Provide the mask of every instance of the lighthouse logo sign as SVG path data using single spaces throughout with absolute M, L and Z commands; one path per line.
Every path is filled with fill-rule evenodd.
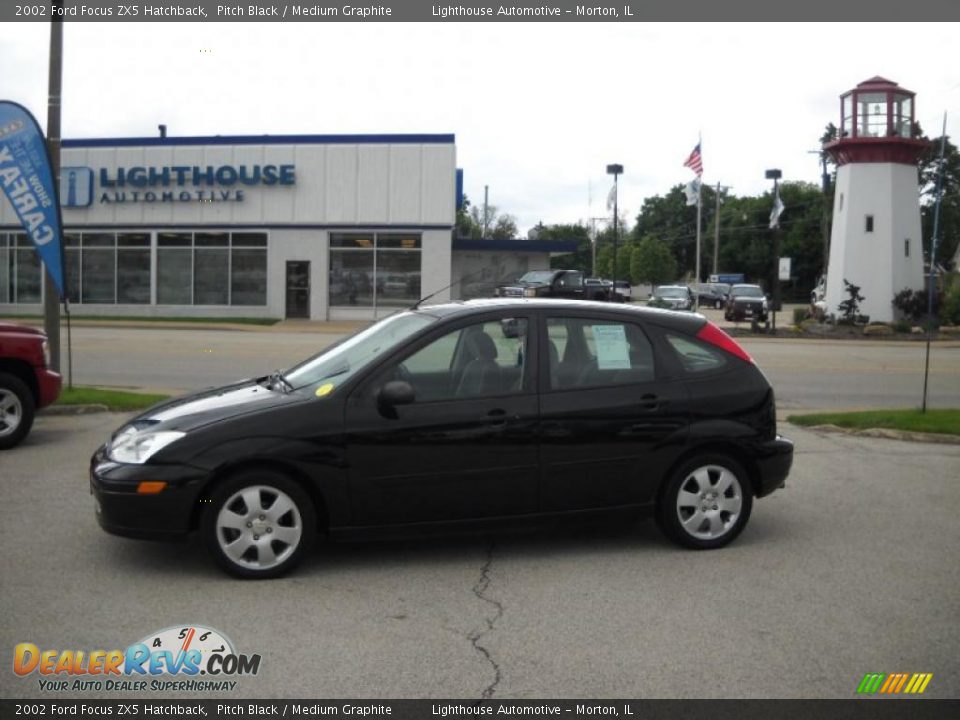
M 63 207 L 86 207 L 92 205 L 93 195 L 93 170 L 88 167 L 62 167 L 60 178 L 60 196 Z

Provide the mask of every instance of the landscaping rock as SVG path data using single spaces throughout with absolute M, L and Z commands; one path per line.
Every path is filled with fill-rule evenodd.
M 863 334 L 866 336 L 888 336 L 893 334 L 893 329 L 888 325 L 884 324 L 882 325 L 869 325 L 863 328 Z

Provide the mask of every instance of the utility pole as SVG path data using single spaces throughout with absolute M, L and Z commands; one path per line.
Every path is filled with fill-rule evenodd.
M 63 0 L 53 0 L 54 11 L 51 17 L 49 59 L 48 92 L 47 142 L 51 165 L 51 172 L 54 184 L 58 187 L 60 175 L 61 114 L 63 26 L 62 20 Z M 60 372 L 60 301 L 59 292 L 49 272 L 44 272 L 44 328 L 47 336 L 50 352 L 50 365 L 55 371 Z M 69 277 L 64 263 L 64 280 Z
M 614 224 L 614 235 L 612 275 L 613 287 L 614 294 L 616 292 L 617 270 L 618 232 L 618 175 L 623 173 L 623 165 L 619 164 L 609 164 L 606 168 L 606 173 L 614 175 L 614 216 L 613 220 Z

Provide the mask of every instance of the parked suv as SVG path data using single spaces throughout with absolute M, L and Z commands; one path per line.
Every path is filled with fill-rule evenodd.
M 742 284 L 737 284 L 732 286 L 725 308 L 724 316 L 727 321 L 755 320 L 761 322 L 766 322 L 768 318 L 768 303 L 763 291 L 758 285 Z
M 590 278 L 585 278 L 583 272 L 576 270 L 538 270 L 527 272 L 514 283 L 497 286 L 494 296 L 501 297 L 547 298 L 557 298 L 604 301 L 619 301 L 619 296 L 615 294 L 610 281 Z
M 46 335 L 41 331 L 33 328 L 0 322 L 0 449 L 7 449 L 16 445 L 25 438 L 32 426 L 35 411 L 54 402 L 59 395 L 61 387 L 61 376 L 49 369 L 49 349 Z

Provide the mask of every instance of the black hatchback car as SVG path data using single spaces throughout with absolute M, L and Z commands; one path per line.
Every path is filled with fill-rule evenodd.
M 404 526 L 422 530 L 460 524 L 476 528 L 506 521 L 526 522 L 555 516 L 654 515 L 669 538 L 691 548 L 717 548 L 731 542 L 746 525 L 754 500 L 783 486 L 792 462 L 793 444 L 777 435 L 773 390 L 753 361 L 730 337 L 698 315 L 604 303 L 551 300 L 480 300 L 405 310 L 347 338 L 292 369 L 181 398 L 154 407 L 120 428 L 91 458 L 90 477 L 99 522 L 109 533 L 144 538 L 176 538 L 198 529 L 218 565 L 238 577 L 273 577 L 288 571 L 304 557 L 319 533 L 342 538 L 372 535 Z

